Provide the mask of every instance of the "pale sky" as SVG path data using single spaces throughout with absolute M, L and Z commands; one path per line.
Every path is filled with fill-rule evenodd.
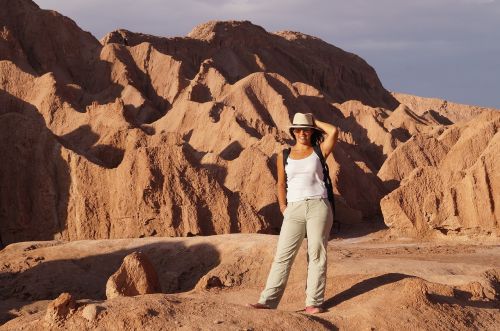
M 395 0 L 220 0 L 185 0 L 181 1 L 159 0 L 34 0 L 42 8 L 55 10 L 72 19 L 83 29 L 90 32 L 99 39 L 107 33 L 120 28 L 132 31 L 169 37 L 186 35 L 196 25 L 212 20 L 248 20 L 272 32 L 283 30 L 297 31 L 318 37 L 329 43 L 360 56 L 375 68 L 385 88 L 391 91 L 408 93 L 428 97 L 435 97 L 461 103 L 500 108 L 500 0 L 417 0 L 413 1 Z

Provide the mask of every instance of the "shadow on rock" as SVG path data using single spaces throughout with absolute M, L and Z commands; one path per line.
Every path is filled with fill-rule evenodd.
M 57 138 L 47 127 L 41 115 L 34 106 L 0 89 L 0 154 L 4 160 L 0 164 L 0 241 L 1 247 L 17 241 L 36 240 L 47 240 L 52 239 L 66 227 L 69 192 L 71 181 L 68 165 L 61 155 L 61 145 L 57 142 Z
M 58 140 L 63 146 L 84 157 L 89 161 L 93 163 L 109 169 L 115 168 L 119 166 L 123 159 L 125 151 L 122 149 L 110 145 L 96 144 L 99 139 L 99 135 L 93 131 L 89 125 L 83 125 L 71 132 L 58 138 Z
M 399 281 L 406 278 L 412 278 L 413 276 L 397 273 L 389 273 L 364 280 L 354 285 L 350 288 L 336 295 L 329 299 L 324 302 L 324 307 L 328 309 L 333 307 L 343 302 L 351 299 L 355 297 L 363 294 L 385 285 Z
M 454 296 L 449 296 L 438 294 L 430 293 L 426 295 L 429 301 L 435 304 L 456 305 L 463 307 L 473 307 L 483 309 L 489 309 L 500 310 L 500 302 L 497 300 L 493 301 L 471 300 L 472 294 L 468 292 L 455 289 L 453 291 Z

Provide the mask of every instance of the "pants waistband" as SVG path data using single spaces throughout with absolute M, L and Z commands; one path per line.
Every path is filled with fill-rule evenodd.
M 327 198 L 320 196 L 313 196 L 311 197 L 307 197 L 303 199 L 296 201 L 288 202 L 291 203 L 295 203 L 307 201 L 314 200 L 328 199 Z

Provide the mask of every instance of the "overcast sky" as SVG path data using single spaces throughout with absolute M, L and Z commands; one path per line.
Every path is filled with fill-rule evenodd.
M 185 0 L 181 1 L 159 0 L 34 0 L 42 8 L 55 10 L 73 19 L 81 28 L 90 32 L 99 39 L 107 33 L 119 28 L 162 36 L 184 36 L 195 26 L 210 20 L 249 20 L 271 32 L 282 30 L 294 30 L 318 37 L 345 50 L 359 55 L 375 68 L 383 84 L 388 90 L 413 94 L 421 96 L 441 98 L 456 102 L 500 108 L 500 0 L 417 0 L 413 1 L 395 0 L 220 0 Z

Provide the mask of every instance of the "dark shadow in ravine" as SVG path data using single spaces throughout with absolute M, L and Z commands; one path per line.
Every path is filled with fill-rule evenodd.
M 396 189 L 400 186 L 400 181 L 396 179 L 391 179 L 383 182 L 387 190 L 387 194 L 388 194 Z
M 125 65 L 131 77 L 127 83 L 133 86 L 146 97 L 154 108 L 158 111 L 161 116 L 165 114 L 171 108 L 171 104 L 165 98 L 158 94 L 153 86 L 148 68 L 147 67 L 143 69 L 139 68 L 135 60 L 132 56 L 130 52 L 126 47 L 116 45 L 114 54 L 117 59 Z M 152 46 L 149 44 L 146 57 L 144 60 L 145 66 L 149 65 L 150 56 L 152 51 Z M 146 72 L 142 71 L 146 69 Z
M 379 287 L 402 280 L 402 279 L 415 277 L 414 276 L 398 273 L 389 273 L 382 275 L 378 276 L 364 280 L 354 285 L 348 289 L 341 292 L 332 297 L 325 301 L 323 305 L 325 309 L 331 308 L 341 303 L 349 300 L 355 297 L 366 293 Z
M 453 123 L 450 119 L 444 116 L 438 112 L 432 109 L 429 109 L 422 114 L 422 117 L 424 117 L 428 114 L 430 116 L 437 122 L 442 125 L 452 125 Z
M 186 142 L 182 145 L 183 147 L 184 155 L 191 165 L 207 171 L 210 177 L 219 183 L 220 187 L 227 197 L 228 199 L 228 212 L 230 220 L 230 233 L 237 233 L 241 231 L 238 218 L 238 209 L 241 203 L 240 193 L 229 190 L 224 184 L 224 182 L 227 176 L 227 168 L 214 164 L 209 164 L 200 162 L 203 157 L 207 153 L 198 151 L 191 146 L 188 142 L 192 132 L 191 130 L 184 138 Z M 204 235 L 210 235 L 215 234 L 211 217 L 208 209 L 198 208 L 198 212 L 200 224 L 210 224 L 208 226 L 204 225 L 203 232 Z M 230 154 L 229 158 L 233 157 L 232 153 L 236 150 L 239 156 L 241 145 L 236 141 L 235 141 L 225 149 L 226 157 Z M 233 148 L 232 152 L 228 151 Z
M 376 174 L 388 156 L 383 153 L 383 146 L 373 143 L 368 136 L 368 131 L 357 122 L 354 116 L 350 116 L 340 122 L 339 126 L 342 131 L 350 133 L 355 141 L 355 144 L 350 144 L 348 149 L 350 157 L 353 162 L 360 161 L 364 162 L 371 171 Z M 338 142 L 342 143 L 344 142 L 340 141 Z
M 234 160 L 239 157 L 239 156 L 243 150 L 243 148 L 239 142 L 239 141 L 235 140 L 234 141 L 224 148 L 224 150 L 219 153 L 220 157 L 227 161 L 231 161 Z
M 274 202 L 267 205 L 258 210 L 258 214 L 265 220 L 268 225 L 269 226 L 263 229 L 258 233 L 271 234 L 279 234 L 282 224 L 283 216 L 280 210 L 278 202 Z
M 358 238 L 380 231 L 389 229 L 381 219 L 377 219 L 373 221 L 366 221 L 358 223 L 348 224 L 338 222 L 332 227 L 332 231 L 330 233 L 330 239 L 347 239 Z
M 238 217 L 238 209 L 242 201 L 239 192 L 233 192 L 228 189 L 222 185 L 221 187 L 225 192 L 228 197 L 228 212 L 230 220 L 230 233 L 239 233 L 241 230 L 240 223 Z
M 405 142 L 411 138 L 411 135 L 408 129 L 404 128 L 400 127 L 402 128 L 394 128 L 391 130 L 390 131 L 391 135 L 397 140 L 402 141 L 400 142 Z
M 205 163 L 200 162 L 207 153 L 207 152 L 200 151 L 196 150 L 193 146 L 189 144 L 189 140 L 191 136 L 193 131 L 192 130 L 183 137 L 184 142 L 186 143 L 182 144 L 182 148 L 185 157 L 191 166 L 207 170 L 210 176 L 216 180 L 221 186 L 224 186 L 224 182 L 227 176 L 227 169 L 217 164 Z
M 0 235 L 2 245 L 7 245 L 14 242 L 36 240 L 50 240 L 66 228 L 66 223 L 71 179 L 67 162 L 61 156 L 61 145 L 57 142 L 56 137 L 46 126 L 43 118 L 34 106 L 0 89 L 0 154 L 4 160 L 0 163 Z
M 96 144 L 100 137 L 97 133 L 93 132 L 89 125 L 83 125 L 73 131 L 57 138 L 60 143 L 65 147 L 82 156 L 92 163 L 96 164 L 109 169 L 116 168 L 122 162 L 124 155 L 124 150 L 110 145 Z
M 169 38 L 161 37 L 131 32 L 126 30 L 120 30 L 120 32 L 115 31 L 109 41 L 119 47 L 125 46 L 132 47 L 136 46 L 145 42 L 150 43 L 158 52 L 171 57 L 175 60 L 180 62 L 180 73 L 186 80 L 190 80 L 194 79 L 199 70 L 201 63 L 211 56 L 207 41 L 200 40 L 192 38 L 179 38 L 181 37 Z
M 107 279 L 121 266 L 124 257 L 135 251 L 141 251 L 148 257 L 158 274 L 163 293 L 176 293 L 185 292 L 193 289 L 201 278 L 220 263 L 220 254 L 214 246 L 206 243 L 193 244 L 186 246 L 183 242 L 158 242 L 132 248 L 119 250 L 106 254 L 90 256 L 79 258 L 70 258 L 63 260 L 56 260 L 45 262 L 32 258 L 26 258 L 27 263 L 33 264 L 30 268 L 19 272 L 0 272 L 0 297 L 2 301 L 0 313 L 0 324 L 15 317 L 8 311 L 17 310 L 30 303 L 42 300 L 52 300 L 64 292 L 69 292 L 77 299 L 85 299 L 102 300 L 106 298 L 105 292 Z M 36 248 L 30 247 L 25 249 L 27 255 L 36 257 Z
M 375 218 L 381 216 L 380 205 L 380 201 L 385 195 L 387 190 L 382 181 L 377 177 L 375 173 L 365 171 L 364 169 L 357 164 L 357 160 L 353 156 L 351 146 L 344 142 L 339 141 L 334 151 L 335 158 L 340 165 L 336 185 L 338 191 L 349 207 L 363 212 L 363 219 L 366 220 Z

